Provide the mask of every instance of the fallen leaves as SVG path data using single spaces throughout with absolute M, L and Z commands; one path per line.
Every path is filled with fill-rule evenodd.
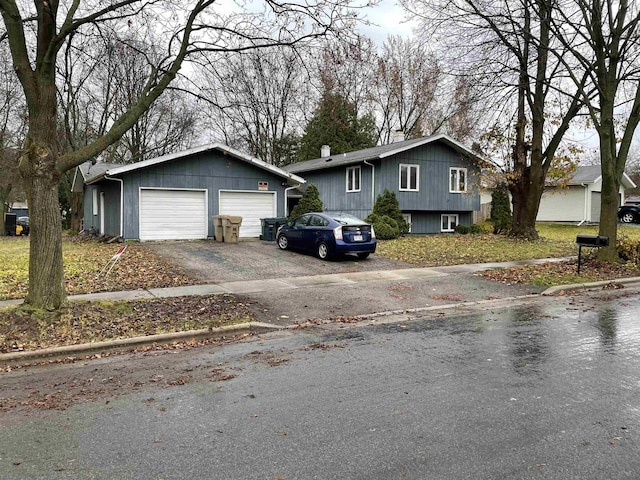
M 65 345 L 71 345 L 196 329 L 208 329 L 231 324 L 253 320 L 250 304 L 239 300 L 233 295 L 216 295 L 212 296 L 191 296 L 121 302 L 71 302 L 57 312 L 30 312 L 20 307 L 11 307 L 0 310 L 0 353 L 37 349 Z

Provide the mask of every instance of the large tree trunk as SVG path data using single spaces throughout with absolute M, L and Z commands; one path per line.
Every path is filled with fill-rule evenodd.
M 537 240 L 539 236 L 535 226 L 542 192 L 542 185 L 539 180 L 530 180 L 531 173 L 529 169 L 525 173 L 526 178 L 517 183 L 510 186 L 512 197 L 513 214 L 512 219 L 511 235 L 526 240 Z
M 620 181 L 615 169 L 616 157 L 616 152 L 612 150 L 611 143 L 607 138 L 600 140 L 601 150 L 601 170 L 602 176 L 601 207 L 599 229 L 599 235 L 607 236 L 609 239 L 609 246 L 599 249 L 598 254 L 598 258 L 605 261 L 612 262 L 618 261 L 618 257 L 616 244 L 617 234 L 617 213 L 620 201 L 619 196 Z
M 51 309 L 58 309 L 65 300 L 61 231 L 61 218 L 58 197 L 58 177 L 53 153 L 45 147 L 32 148 L 25 153 L 30 157 L 22 169 L 29 206 L 30 227 L 29 292 L 25 302 L 38 308 Z

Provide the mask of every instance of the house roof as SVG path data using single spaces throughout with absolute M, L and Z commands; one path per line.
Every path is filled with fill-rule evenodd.
M 166 155 L 159 157 L 125 165 L 120 164 L 98 163 L 91 165 L 91 162 L 87 162 L 81 165 L 76 171 L 76 177 L 74 177 L 74 187 L 76 182 L 77 172 L 80 171 L 85 184 L 89 184 L 97 182 L 107 176 L 118 176 L 125 173 L 149 167 L 193 155 L 195 154 L 217 150 L 225 155 L 229 155 L 239 160 L 249 163 L 274 174 L 297 183 L 305 183 L 304 179 L 275 166 L 245 154 L 226 145 L 219 143 L 213 143 Z
M 324 157 L 296 163 L 283 167 L 288 171 L 294 173 L 305 172 L 359 163 L 365 161 L 383 159 L 399 153 L 419 147 L 431 143 L 440 142 L 445 144 L 462 154 L 480 160 L 482 159 L 476 153 L 445 134 L 436 135 L 398 142 L 351 152 L 332 155 L 328 157 Z
M 590 165 L 588 166 L 578 166 L 573 177 L 569 180 L 568 185 L 580 185 L 598 182 L 602 177 L 600 165 Z M 622 178 L 622 185 L 626 188 L 636 188 L 635 184 L 625 172 Z

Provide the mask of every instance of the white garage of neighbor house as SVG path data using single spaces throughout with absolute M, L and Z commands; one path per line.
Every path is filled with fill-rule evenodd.
M 540 204 L 537 220 L 541 221 L 583 223 L 598 223 L 600 218 L 602 178 L 600 165 L 577 167 L 575 174 L 564 188 L 548 187 L 543 194 Z M 635 188 L 635 183 L 624 173 L 619 193 L 620 197 L 620 205 L 624 204 L 625 198 L 625 190 Z
M 241 238 L 260 237 L 262 218 L 287 216 L 286 191 L 305 182 L 302 178 L 254 158 L 222 144 L 212 144 L 128 165 L 87 162 L 76 169 L 72 191 L 84 193 L 83 229 L 101 235 L 118 236 L 124 239 L 156 240 L 204 239 L 213 237 L 214 231 L 212 219 L 214 215 L 231 215 L 244 217 L 239 232 Z

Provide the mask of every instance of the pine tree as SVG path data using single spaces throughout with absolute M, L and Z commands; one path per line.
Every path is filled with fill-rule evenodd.
M 318 188 L 313 184 L 309 184 L 299 202 L 294 208 L 291 213 L 291 218 L 295 218 L 306 213 L 313 212 L 323 212 L 323 204 L 320 197 Z
M 505 185 L 500 185 L 495 188 L 492 194 L 490 219 L 493 225 L 493 233 L 496 234 L 504 233 L 508 232 L 511 225 L 512 217 L 509 196 L 507 188 Z
M 374 205 L 372 213 L 365 220 L 373 225 L 378 238 L 385 239 L 397 238 L 402 234 L 408 232 L 409 226 L 405 220 L 400 209 L 398 201 L 394 192 L 385 189 L 382 195 L 378 196 Z
M 322 145 L 330 145 L 332 154 L 344 153 L 376 146 L 376 138 L 375 121 L 372 115 L 368 114 L 358 118 L 355 106 L 339 94 L 326 90 L 322 97 L 314 115 L 310 120 L 301 139 L 298 154 L 298 161 L 319 158 Z

